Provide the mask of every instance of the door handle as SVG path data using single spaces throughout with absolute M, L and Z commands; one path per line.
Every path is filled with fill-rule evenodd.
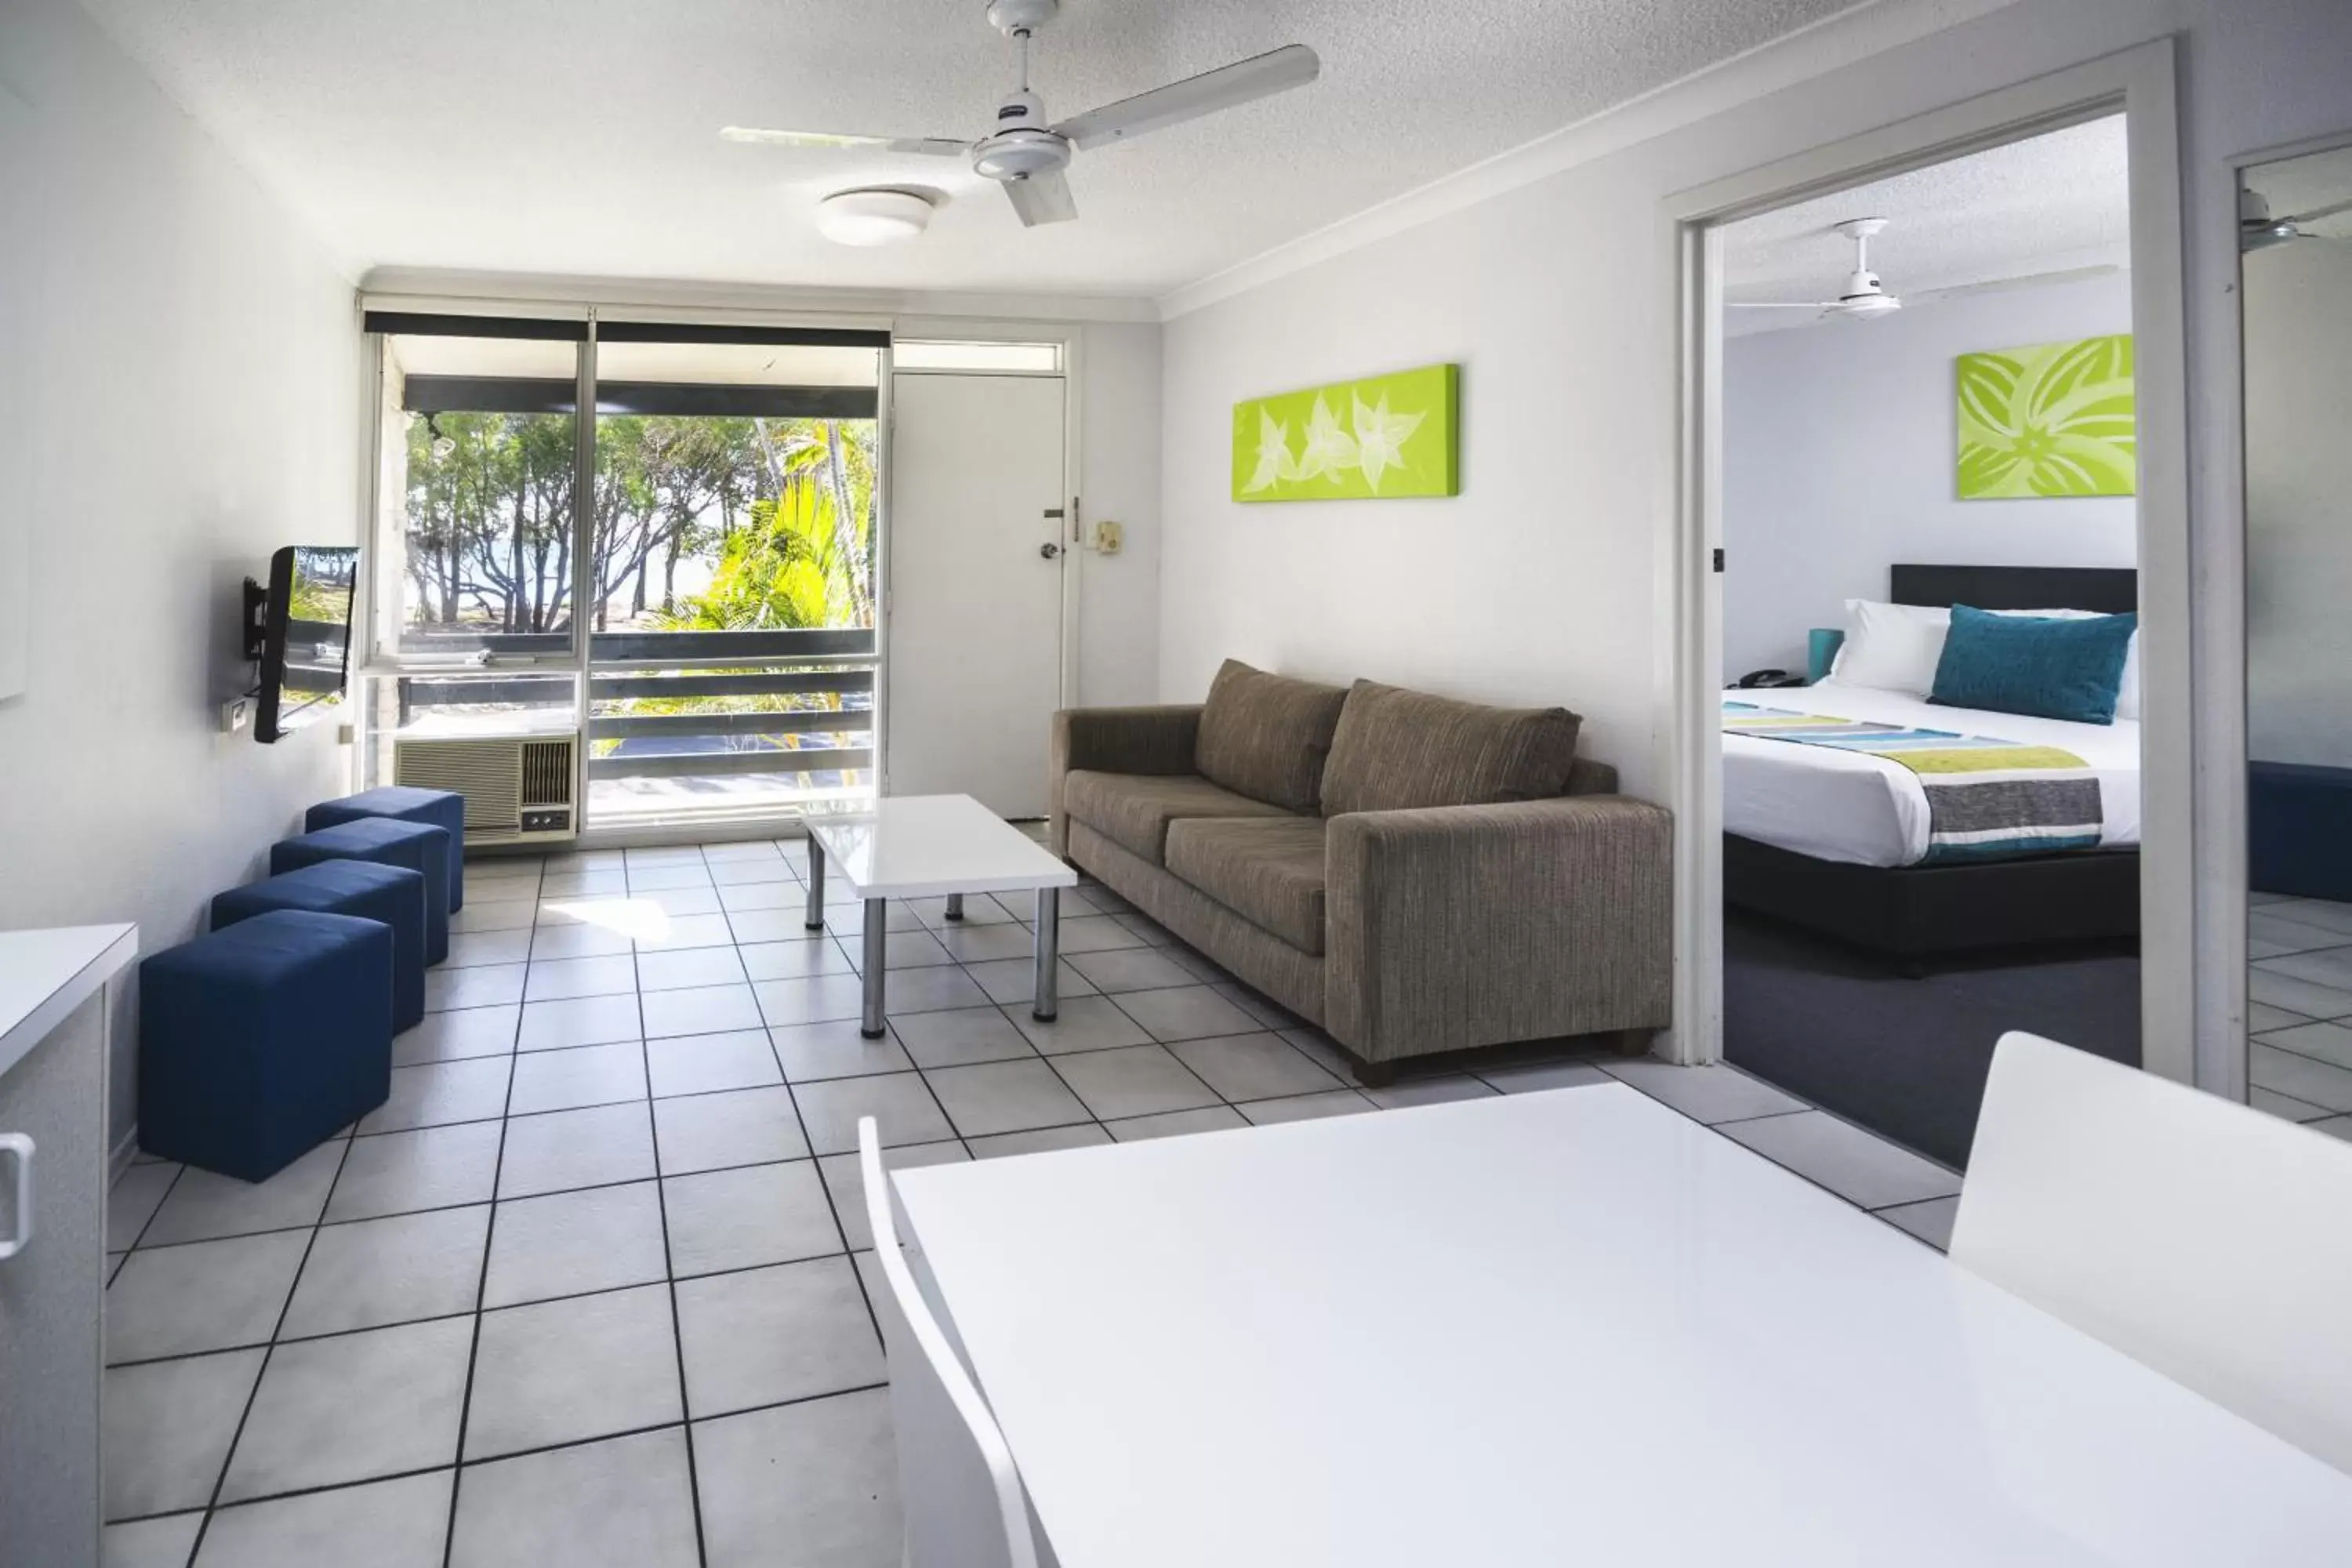
M 20 1133 L 0 1133 L 0 1157 L 6 1157 L 13 1165 L 15 1200 L 12 1228 L 6 1238 L 0 1238 L 0 1262 L 20 1253 L 32 1238 L 34 1231 L 34 1167 L 35 1143 L 29 1136 Z
M 1039 553 L 1042 558 L 1051 561 L 1058 557 L 1062 552 L 1060 544 L 1050 542 L 1040 545 Z

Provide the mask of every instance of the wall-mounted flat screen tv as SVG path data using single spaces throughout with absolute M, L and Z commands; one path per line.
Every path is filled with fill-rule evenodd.
M 355 547 L 289 546 L 279 549 L 272 557 L 262 628 L 257 740 L 270 743 L 317 721 L 339 707 L 345 689 L 352 606 L 360 553 Z

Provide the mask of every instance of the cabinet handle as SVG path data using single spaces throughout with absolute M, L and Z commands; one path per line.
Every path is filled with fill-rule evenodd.
M 13 1164 L 15 1199 L 12 1231 L 5 1239 L 0 1239 L 0 1261 L 15 1257 L 31 1241 L 34 1231 L 34 1170 L 35 1141 L 23 1133 L 0 1133 L 0 1156 L 5 1156 Z

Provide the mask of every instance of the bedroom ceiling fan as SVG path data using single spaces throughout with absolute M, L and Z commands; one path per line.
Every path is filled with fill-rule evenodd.
M 1868 265 L 1868 241 L 1890 226 L 1890 221 L 1880 216 L 1843 220 L 1832 226 L 1834 231 L 1854 241 L 1855 261 L 1842 295 L 1831 300 L 1784 302 L 1727 302 L 1732 310 L 1801 310 L 1814 311 L 1822 320 L 1867 320 L 1891 314 L 1904 308 L 1906 298 L 1886 291 L 1880 278 Z M 2121 270 L 2116 265 L 2101 264 L 2018 277 L 1995 279 L 1920 291 L 1906 298 L 1917 303 L 2107 275 Z
M 2288 217 L 2273 217 L 2267 198 L 2252 189 L 2242 189 L 2240 195 L 2240 240 L 2242 251 L 2251 252 L 2302 239 L 2331 237 L 2307 233 L 2305 226 L 2352 210 L 2352 200 L 2340 201 Z
M 992 132 L 976 141 L 851 135 L 729 126 L 719 132 L 728 141 L 757 144 L 967 157 L 976 173 L 1001 184 L 1024 226 L 1069 221 L 1078 216 L 1065 175 L 1073 155 L 1312 82 L 1319 74 L 1319 58 L 1305 45 L 1291 45 L 1050 123 L 1042 99 L 1029 85 L 1029 46 L 1036 30 L 1056 17 L 1061 0 L 992 0 L 986 18 L 1020 47 L 1020 84 L 999 106 Z

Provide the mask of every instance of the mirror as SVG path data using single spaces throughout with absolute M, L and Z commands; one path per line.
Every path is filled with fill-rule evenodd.
M 2352 1139 L 2352 146 L 2252 166 L 2242 172 L 2240 197 L 2244 361 L 2249 794 L 2249 1096 L 2255 1107 Z

